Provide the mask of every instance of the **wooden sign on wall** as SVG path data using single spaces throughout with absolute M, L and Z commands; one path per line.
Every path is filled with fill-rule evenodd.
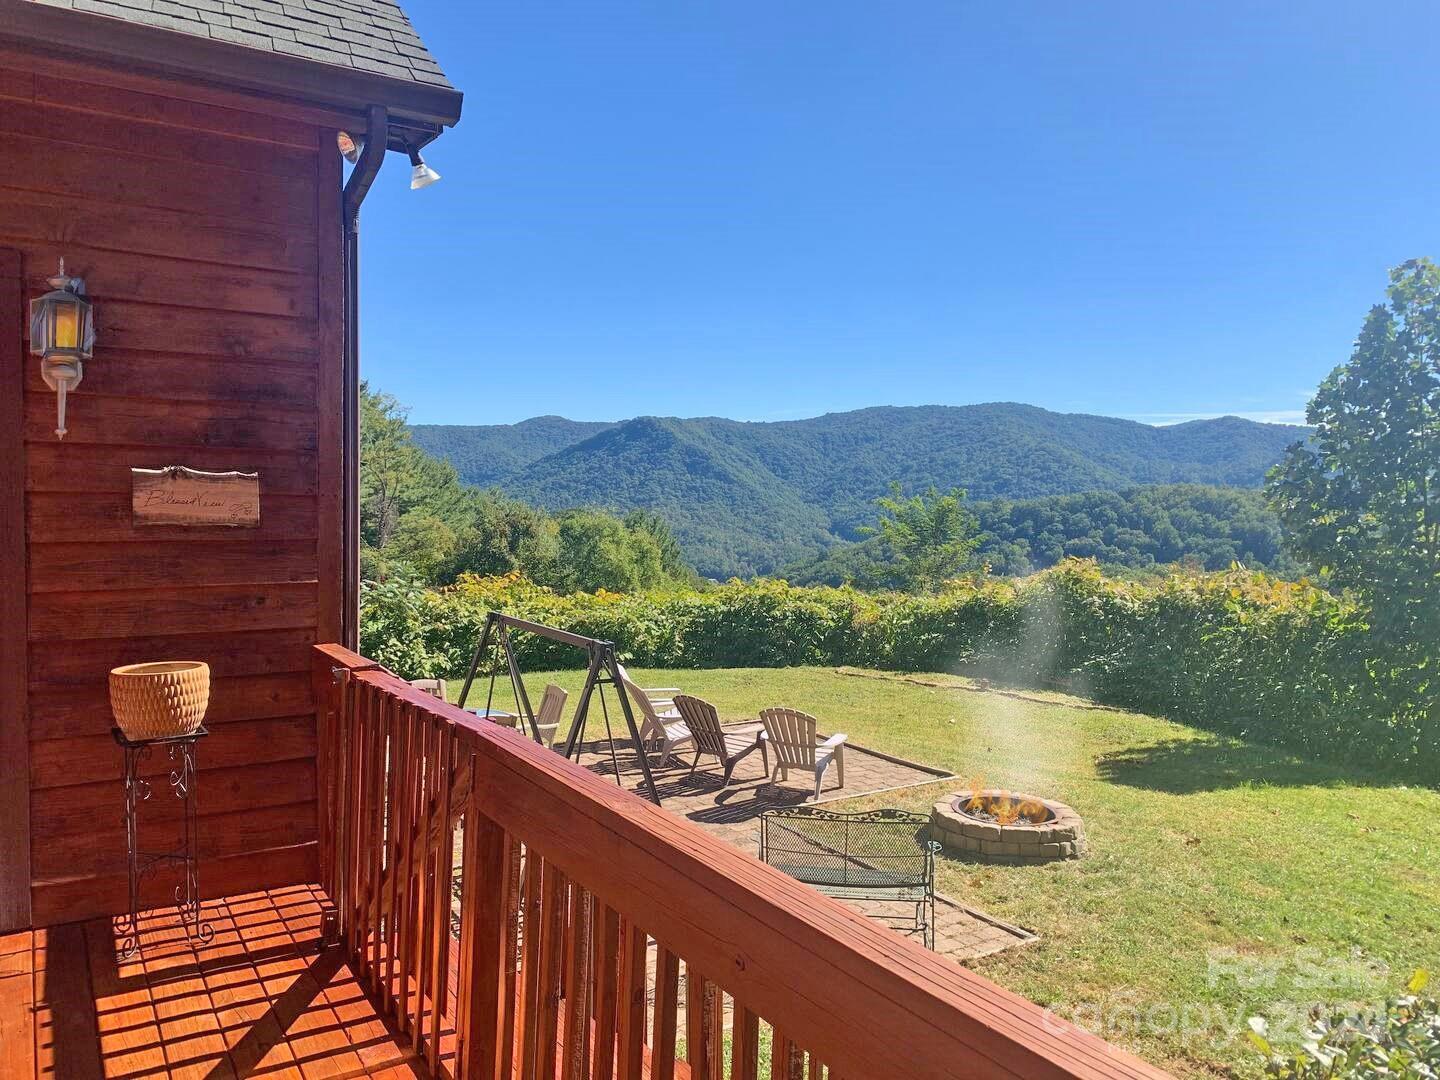
M 132 521 L 140 525 L 257 527 L 260 519 L 258 474 L 237 472 L 205 472 L 177 465 L 156 469 L 132 468 Z

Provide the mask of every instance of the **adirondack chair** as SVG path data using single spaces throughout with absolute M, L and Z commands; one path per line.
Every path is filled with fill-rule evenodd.
M 673 711 L 674 706 L 674 695 L 680 693 L 680 688 L 674 687 L 653 687 L 651 688 L 637 688 L 638 692 L 649 700 L 660 714 Z M 621 678 L 630 685 L 634 685 L 629 676 L 624 665 L 617 663 L 616 667 Z
M 568 697 L 567 692 L 555 684 L 547 684 L 538 709 L 534 716 L 535 725 L 543 743 L 548 747 L 553 747 L 560 724 L 562 712 Z
M 693 743 L 693 735 L 677 711 L 661 711 L 643 689 L 637 686 L 623 672 L 621 678 L 624 689 L 639 720 L 639 733 L 643 748 L 659 742 L 660 766 L 664 766 L 675 749 Z
M 844 745 L 848 736 L 838 733 L 821 742 L 816 735 L 817 722 L 814 717 L 794 709 L 780 707 L 760 710 L 760 718 L 764 726 L 762 740 L 776 755 L 776 767 L 772 779 L 778 774 L 780 780 L 786 780 L 790 769 L 813 771 L 816 800 L 820 795 L 823 775 L 833 760 L 836 764 L 840 787 L 844 787 Z
M 680 693 L 674 700 L 678 711 L 694 737 L 696 751 L 691 773 L 695 772 L 702 756 L 713 756 L 719 759 L 724 771 L 722 790 L 729 785 L 736 764 L 753 751 L 763 747 L 754 734 L 746 735 L 724 732 L 716 709 L 708 701 Z

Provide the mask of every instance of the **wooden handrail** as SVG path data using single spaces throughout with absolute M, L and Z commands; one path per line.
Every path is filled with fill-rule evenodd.
M 648 1076 L 674 1076 L 674 973 L 686 969 L 689 1075 L 720 1078 L 724 995 L 733 999 L 732 1077 L 751 1076 L 756 1018 L 773 1028 L 774 1077 L 805 1058 L 832 1078 L 977 1077 L 1157 1078 L 1164 1073 L 826 897 L 513 731 L 481 720 L 417 690 L 338 646 L 319 646 L 316 682 L 330 681 L 322 727 L 323 800 L 327 811 L 324 871 L 340 912 L 342 937 L 380 995 L 411 1004 L 419 1046 L 437 1069 L 446 1063 L 443 1033 L 426 1043 L 425 1021 L 440 1033 L 439 1016 L 454 1017 L 452 1072 L 498 1080 L 519 1061 L 526 1077 L 548 1077 L 541 1049 L 565 1043 L 562 1077 L 624 1077 L 644 1059 Z M 463 796 L 458 1002 L 433 989 L 449 957 L 422 955 L 408 968 L 411 938 L 436 948 L 435 919 L 420 918 L 407 939 L 406 922 L 418 904 L 430 916 L 451 914 L 439 888 L 447 845 L 415 842 L 432 834 L 433 812 L 411 821 L 414 808 L 449 803 L 452 785 L 468 767 Z M 655 939 L 654 1034 L 638 1040 L 634 996 L 649 990 L 641 948 Z M 363 804 L 366 797 L 387 799 L 384 812 Z M 407 789 L 412 774 L 424 790 Z

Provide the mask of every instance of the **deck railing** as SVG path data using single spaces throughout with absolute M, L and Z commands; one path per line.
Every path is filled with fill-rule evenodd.
M 1095 1037 L 1047 1017 L 1039 1007 L 955 965 L 531 741 L 426 695 L 346 649 L 321 645 L 315 655 L 320 702 L 322 868 L 338 917 L 340 940 L 369 992 L 434 1073 L 487 1080 L 723 1079 L 856 1080 L 945 1077 L 1158 1077 L 1162 1074 Z

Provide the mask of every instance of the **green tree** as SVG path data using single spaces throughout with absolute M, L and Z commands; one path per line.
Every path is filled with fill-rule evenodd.
M 1269 477 L 1267 491 L 1297 553 L 1339 585 L 1350 588 L 1368 604 L 1374 631 L 1394 647 L 1407 642 L 1423 650 L 1417 662 L 1434 666 L 1430 654 L 1440 633 L 1440 270 L 1427 258 L 1405 263 L 1390 273 L 1389 304 L 1371 308 L 1349 361 L 1329 374 L 1308 406 L 1307 419 L 1315 430 L 1310 442 L 1294 445 Z
M 980 538 L 976 533 L 976 520 L 965 504 L 966 493 L 957 487 L 942 495 L 932 485 L 926 493 L 905 498 L 899 482 L 891 482 L 889 495 L 875 501 L 882 512 L 877 525 L 861 530 L 880 539 L 885 558 L 872 564 L 869 574 L 879 583 L 915 592 L 937 592 L 943 584 L 971 568 Z
M 656 512 L 648 510 L 634 510 L 624 517 L 624 526 L 633 533 L 641 530 L 654 539 L 659 551 L 661 572 L 666 578 L 678 582 L 695 580 L 696 575 L 693 569 L 686 563 L 679 543 L 667 521 Z
M 454 559 L 458 543 L 455 531 L 441 518 L 424 510 L 411 510 L 401 516 L 383 553 L 388 564 L 402 563 L 423 580 L 431 581 L 436 579 L 440 569 Z
M 618 592 L 631 592 L 666 583 L 659 544 L 646 529 L 629 529 L 619 518 L 605 511 L 589 509 L 563 511 L 557 518 L 559 533 L 559 553 L 554 578 L 549 584 L 564 592 L 607 590 Z
M 474 492 L 462 485 L 452 466 L 427 454 L 412 442 L 404 410 L 392 396 L 373 392 L 363 383 L 361 388 L 360 487 L 361 536 L 364 543 L 388 558 L 386 550 L 405 515 L 418 510 L 439 520 L 456 534 L 467 527 L 473 515 Z
M 507 497 L 494 490 L 482 494 L 476 501 L 472 526 L 459 537 L 456 553 L 441 577 L 451 580 L 464 572 L 486 575 L 500 575 L 518 570 L 538 582 L 553 579 L 559 553 L 559 530 L 556 520 L 544 511 Z

